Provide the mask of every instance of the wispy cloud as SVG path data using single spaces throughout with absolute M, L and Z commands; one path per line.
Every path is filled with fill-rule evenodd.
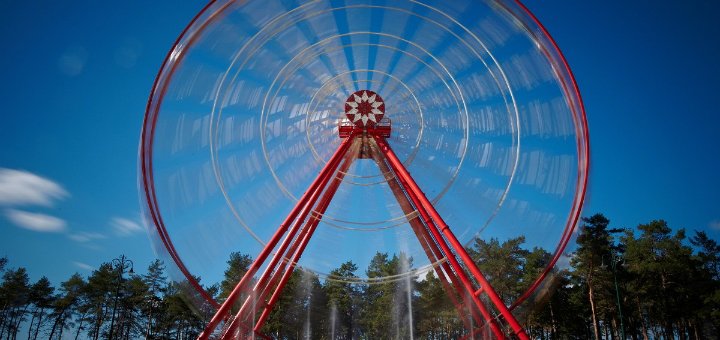
M 70 196 L 68 192 L 59 184 L 51 180 L 26 171 L 3 168 L 0 168 L 0 205 L 10 206 L 31 205 L 52 206 L 56 201 Z
M 94 267 L 85 263 L 74 261 L 73 260 L 73 264 L 77 267 L 84 270 L 91 271 L 95 269 Z
M 26 211 L 17 209 L 18 206 L 38 206 L 51 207 L 58 201 L 71 196 L 61 185 L 54 181 L 26 171 L 3 168 L 0 168 L 0 207 L 5 207 L 4 214 L 10 221 L 18 226 L 29 230 L 41 232 L 63 232 L 66 228 L 66 222 L 60 218 L 43 213 Z
M 720 220 L 714 220 L 709 223 L 709 227 L 714 230 L 719 230 L 720 232 Z
M 88 242 L 99 239 L 104 239 L 108 237 L 104 234 L 92 232 L 77 232 L 75 233 L 71 233 L 71 234 L 67 236 L 74 241 L 83 243 Z
M 143 227 L 137 222 L 129 219 L 119 217 L 115 217 L 111 219 L 110 224 L 116 232 L 117 234 L 122 236 L 126 236 L 144 231 Z
M 36 213 L 13 209 L 7 209 L 5 212 L 6 216 L 10 221 L 23 228 L 40 232 L 60 232 L 65 230 L 66 222 L 59 218 L 41 213 Z

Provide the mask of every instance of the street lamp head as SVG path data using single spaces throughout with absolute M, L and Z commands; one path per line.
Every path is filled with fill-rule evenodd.
M 134 274 L 134 271 L 132 266 L 129 271 L 129 274 Z

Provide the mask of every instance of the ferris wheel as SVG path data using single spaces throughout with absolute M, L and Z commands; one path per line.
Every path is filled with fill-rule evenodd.
M 366 285 L 403 280 L 416 280 L 419 274 L 432 272 L 441 282 L 467 332 L 465 337 L 526 338 L 517 310 L 535 301 L 570 239 L 581 212 L 588 178 L 589 149 L 587 123 L 579 90 L 564 56 L 540 22 L 519 1 L 212 1 L 190 22 L 166 57 L 153 86 L 146 113 L 140 146 L 140 186 L 157 251 L 170 261 L 177 278 L 192 287 L 199 304 L 211 306 L 213 315 L 200 339 L 266 337 L 260 332 L 294 270 L 301 266 L 324 280 L 348 280 L 331 275 L 332 269 L 349 259 L 360 263 L 377 252 L 403 253 L 414 262 L 396 274 L 377 277 L 357 277 L 350 284 Z M 521 236 L 528 246 L 548 249 L 553 256 L 522 294 L 511 302 L 501 297 L 465 249 L 476 239 L 507 239 Z M 253 263 L 223 303 L 218 302 L 197 279 L 221 275 L 228 253 L 240 250 L 254 256 Z

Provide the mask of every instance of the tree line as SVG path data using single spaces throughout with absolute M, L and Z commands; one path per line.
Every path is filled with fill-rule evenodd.
M 693 339 L 716 338 L 720 332 L 720 246 L 702 231 L 688 238 L 684 229 L 673 231 L 662 219 L 633 228 L 611 228 L 609 220 L 600 213 L 584 219 L 578 230 L 577 249 L 569 255 L 569 268 L 554 269 L 540 290 L 550 292 L 532 297 L 533 303 L 522 305 L 514 311 L 531 337 L 541 339 Z M 151 263 L 144 274 L 124 273 L 124 268 L 106 262 L 86 277 L 74 274 L 55 288 L 45 276 L 31 283 L 25 268 L 9 268 L 7 258 L 0 260 L 0 339 L 138 339 L 195 339 L 212 315 L 212 307 L 187 303 L 189 286 L 186 282 L 168 281 L 164 265 L 159 259 Z M 397 280 L 372 280 L 408 272 L 413 266 L 413 259 L 403 254 L 376 253 L 361 276 L 357 264 L 347 261 L 329 273 L 333 280 L 323 280 L 313 272 L 298 268 L 292 275 L 263 330 L 265 334 L 277 339 L 372 339 L 385 338 L 454 339 L 468 334 L 446 292 L 441 280 L 431 271 L 421 275 L 401 277 Z M 509 305 L 524 293 L 552 258 L 552 254 L 541 248 L 525 249 L 523 236 L 506 240 L 475 240 L 467 250 L 503 300 Z M 251 256 L 237 252 L 230 255 L 223 281 L 204 287 L 218 301 L 224 300 L 252 262 Z M 357 283 L 360 276 L 369 278 L 365 283 Z

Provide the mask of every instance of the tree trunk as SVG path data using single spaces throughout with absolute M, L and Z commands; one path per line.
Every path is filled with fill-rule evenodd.
M 664 324 L 664 330 L 667 339 L 674 339 L 674 327 L 673 327 L 671 322 L 670 321 L 666 321 Z
M 63 334 L 67 319 L 68 318 L 63 318 L 60 325 L 59 334 L 58 338 L 61 339 L 62 339 Z
M 687 325 L 685 318 L 681 318 L 681 319 L 679 322 L 678 327 L 679 339 L 682 340 L 687 340 L 687 335 L 686 337 L 687 329 L 686 325 Z
M 593 291 L 592 286 L 590 280 L 588 280 L 588 296 L 591 308 L 592 321 L 595 340 L 600 340 L 599 329 L 599 325 L 596 316 L 596 312 L 595 308 Z
M 39 334 L 39 329 L 42 324 L 44 311 L 44 308 L 41 308 L 38 314 L 38 320 L 35 332 L 34 333 L 33 340 L 37 340 L 37 338 Z
M 93 338 L 94 340 L 98 340 L 99 336 L 100 329 L 102 324 L 102 319 L 98 318 L 95 320 L 95 324 L 93 327 Z
M 645 322 L 641 307 L 639 298 L 636 298 L 636 304 L 637 304 L 639 320 L 641 325 L 642 332 L 643 338 L 644 340 L 648 340 L 649 339 L 648 335 L 648 331 Z
M 68 308 L 63 308 L 58 314 L 53 323 L 53 326 L 50 334 L 49 339 L 53 339 L 52 338 L 56 330 L 56 327 L 60 324 L 62 319 L 64 316 L 67 309 Z
M 554 316 L 554 312 L 552 304 L 552 302 L 550 302 L 549 305 L 549 309 L 551 320 L 551 338 L 556 338 L 557 334 L 557 328 L 556 321 Z
M 33 332 L 32 332 L 36 317 L 36 314 L 34 313 L 33 312 L 30 324 L 28 328 L 27 339 L 30 340 Z
M 17 333 L 19 332 L 20 328 L 20 324 L 21 324 L 23 320 L 23 316 L 27 313 L 27 306 L 25 306 L 22 311 L 18 316 L 16 322 L 14 326 L 14 332 L 13 339 L 16 339 L 17 337 Z
M 150 312 L 148 316 L 148 320 L 146 330 L 146 334 L 145 338 L 146 340 L 150 339 L 152 330 L 152 316 L 153 309 L 151 304 L 150 308 Z
M 84 320 L 84 315 L 80 320 L 80 324 L 78 326 L 75 338 L 75 340 L 77 340 L 82 329 L 82 327 Z
M 611 320 L 611 333 L 612 339 L 620 339 L 620 333 L 617 320 L 614 316 Z M 625 340 L 623 339 L 622 339 L 620 340 Z
M 0 340 L 4 334 L 5 322 L 6 322 L 7 314 L 5 310 L 6 305 L 5 307 L 4 305 L 2 311 L 0 314 Z

